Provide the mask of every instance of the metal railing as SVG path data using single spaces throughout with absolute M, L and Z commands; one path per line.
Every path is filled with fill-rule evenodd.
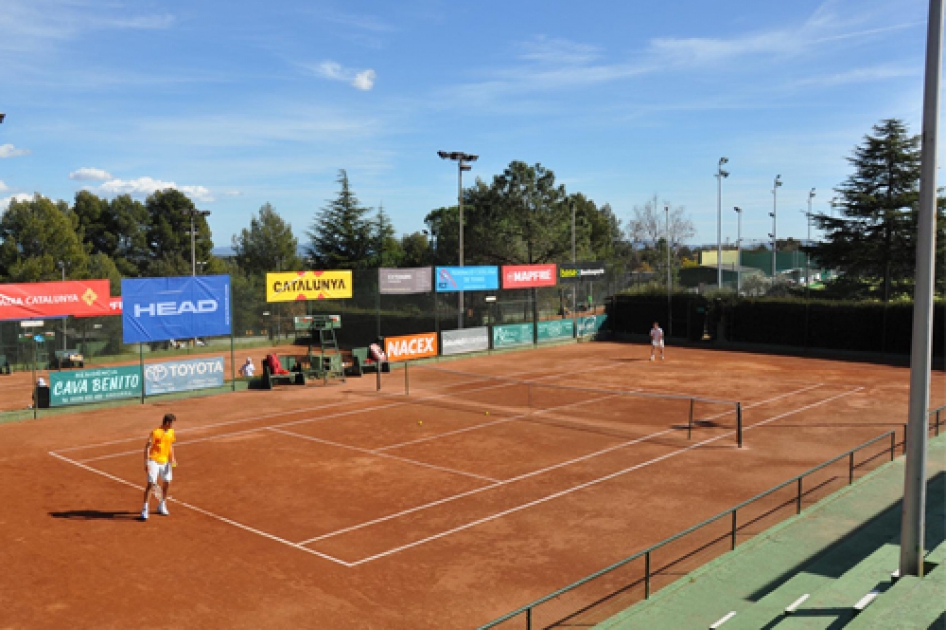
M 840 461 L 847 459 L 847 486 L 854 482 L 855 470 L 883 455 L 889 455 L 889 462 L 895 458 L 898 444 L 895 430 L 890 430 L 805 472 L 654 545 L 567 586 L 517 609 L 482 626 L 477 630 L 486 630 L 500 626 L 526 629 L 563 627 L 574 622 L 577 616 L 583 614 L 620 594 L 626 594 L 643 583 L 643 600 L 650 599 L 653 578 L 679 562 L 703 550 L 712 544 L 728 538 L 729 550 L 735 550 L 740 529 L 745 528 L 784 507 L 785 503 L 741 524 L 738 516 L 740 511 L 781 490 L 794 484 L 795 491 L 787 504 L 794 503 L 796 515 L 802 511 L 803 498 L 829 482 L 823 482 L 805 491 L 805 479 Z M 571 610 L 564 614 L 559 613 L 551 623 L 536 622 L 536 613 L 539 608 L 573 592 L 594 581 L 608 576 L 640 559 L 644 562 L 643 576 L 609 589 L 606 596 L 595 596 L 596 601 L 571 605 Z M 727 533 L 713 537 L 709 543 L 703 543 L 697 549 L 666 563 L 660 568 L 654 568 L 652 558 L 656 552 L 679 540 L 728 517 L 730 521 Z M 857 456 L 859 452 L 885 440 L 890 442 L 882 450 L 857 463 Z M 941 417 L 946 419 L 946 406 L 929 412 L 936 415 L 935 429 L 938 436 Z M 637 601 L 621 601 L 619 610 L 623 610 Z M 526 625 L 506 625 L 518 619 Z

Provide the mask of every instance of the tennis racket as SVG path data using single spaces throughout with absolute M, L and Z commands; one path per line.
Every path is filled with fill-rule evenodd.
M 164 496 L 163 491 L 160 485 L 160 482 L 158 482 L 153 485 L 153 489 L 152 491 L 154 496 L 158 502 L 164 501 Z

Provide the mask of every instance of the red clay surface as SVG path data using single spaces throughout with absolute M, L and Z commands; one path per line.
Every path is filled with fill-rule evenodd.
M 655 543 L 905 422 L 909 372 L 899 367 L 670 348 L 667 361 L 648 362 L 649 347 L 596 342 L 439 363 L 439 369 L 531 379 L 533 388 L 410 367 L 410 396 L 403 395 L 404 370 L 384 375 L 383 393 L 375 393 L 375 375 L 326 387 L 290 387 L 65 414 L 0 426 L 0 628 L 473 628 Z M 178 415 L 178 460 L 169 515 L 139 523 L 144 439 L 168 410 Z M 693 438 L 687 441 L 688 400 L 657 400 L 619 394 L 633 390 L 742 402 L 746 447 L 736 449 L 732 405 L 696 403 Z M 946 402 L 946 379 L 935 373 L 931 405 Z M 577 393 L 562 386 L 608 390 Z M 0 381 L 4 388 L 14 387 L 16 375 Z

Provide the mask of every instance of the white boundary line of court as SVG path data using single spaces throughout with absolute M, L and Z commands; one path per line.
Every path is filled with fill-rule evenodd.
M 590 459 L 630 446 L 663 436 L 678 430 L 672 428 L 649 434 L 562 462 L 500 481 L 493 485 L 468 491 L 382 517 L 356 525 L 344 528 L 302 541 L 297 544 L 308 544 L 407 515 L 446 503 L 490 489 L 520 481 L 541 474 Z M 780 395 L 749 405 L 746 409 L 770 403 L 785 397 L 802 393 L 824 385 L 816 384 L 796 391 Z M 726 411 L 709 418 L 711 420 L 734 412 Z M 512 419 L 503 419 L 503 423 Z
M 731 431 L 726 433 L 700 442 L 683 449 L 666 454 L 602 477 L 527 503 L 424 538 L 350 563 L 354 567 L 421 545 L 496 519 L 560 497 L 646 467 L 677 456 L 721 439 L 734 435 L 736 431 Z M 757 423 L 745 428 L 744 430 L 755 428 L 794 414 L 825 404 L 864 389 L 859 387 L 853 390 L 836 395 L 824 400 L 804 406 Z

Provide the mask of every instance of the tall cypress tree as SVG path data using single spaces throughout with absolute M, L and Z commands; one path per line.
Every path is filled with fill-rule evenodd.
M 346 171 L 341 169 L 337 180 L 340 186 L 339 194 L 317 213 L 311 228 L 307 233 L 310 240 L 306 253 L 316 267 L 327 269 L 358 269 L 370 266 L 371 240 L 372 234 L 371 223 L 367 217 L 370 209 L 361 205 L 355 194 L 351 189 Z
M 893 295 L 908 292 L 913 284 L 915 264 L 915 240 L 920 173 L 919 136 L 910 135 L 905 124 L 898 119 L 887 119 L 874 126 L 872 135 L 867 135 L 848 160 L 855 170 L 836 190 L 839 196 L 834 205 L 841 211 L 839 217 L 822 214 L 813 215 L 814 223 L 825 232 L 825 241 L 811 248 L 811 252 L 821 265 L 838 269 L 841 274 L 840 284 L 845 285 L 851 294 L 880 295 L 886 303 Z

